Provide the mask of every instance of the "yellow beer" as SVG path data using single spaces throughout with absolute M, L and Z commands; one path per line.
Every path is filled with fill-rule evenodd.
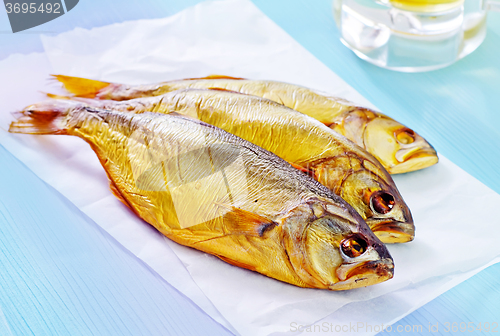
M 435 12 L 441 12 L 453 9 L 462 5 L 464 0 L 389 0 L 390 4 L 394 7 L 400 9 L 409 11 L 426 13 Z

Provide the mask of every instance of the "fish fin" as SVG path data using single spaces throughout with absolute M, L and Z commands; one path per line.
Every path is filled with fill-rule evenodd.
M 271 220 L 251 212 L 233 206 L 219 205 L 231 209 L 231 211 L 227 212 L 223 217 L 224 229 L 228 231 L 229 234 L 243 234 L 258 237 L 262 237 L 264 233 L 278 225 L 278 224 Z
M 205 77 L 193 78 L 189 78 L 192 79 L 226 79 L 239 80 L 243 80 L 246 78 L 235 77 L 222 75 L 218 75 L 214 74 L 215 75 L 210 75 Z
M 290 163 L 293 167 L 299 170 L 309 176 L 314 176 L 314 171 L 310 169 L 308 169 L 302 166 L 292 163 Z
M 149 112 L 158 113 L 159 109 L 160 111 L 162 100 L 163 102 L 163 97 L 161 97 L 160 101 L 158 103 L 154 104 L 152 108 L 149 111 Z
M 170 115 L 187 119 L 192 120 L 200 121 L 200 120 L 195 118 L 188 115 L 183 114 L 175 111 L 169 111 L 171 112 L 164 113 L 162 114 L 166 114 Z
M 43 93 L 48 97 L 53 99 L 70 100 L 73 98 L 69 96 L 60 95 L 49 93 L 41 92 Z
M 14 116 L 18 119 L 10 124 L 9 132 L 13 133 L 34 134 L 66 134 L 66 125 L 65 120 L 68 114 L 68 111 L 54 110 L 32 110 L 28 107 Z
M 52 75 L 55 79 L 62 83 L 66 90 L 78 97 L 95 98 L 98 92 L 112 83 L 77 77 L 68 76 L 62 75 Z
M 198 248 L 197 245 L 201 244 L 208 241 L 216 239 L 225 237 L 218 232 L 215 233 L 206 231 L 202 232 L 197 232 L 194 234 L 188 230 L 184 229 L 171 229 L 172 236 L 167 237 L 183 245 Z
M 309 172 L 310 171 L 305 168 L 299 165 L 292 163 L 290 163 L 293 167 L 305 173 Z
M 26 107 L 22 110 L 12 114 L 17 120 L 11 123 L 9 131 L 13 133 L 40 134 L 66 134 L 65 128 L 67 127 L 66 120 L 68 117 L 69 113 L 85 106 L 85 103 L 74 101 L 71 99 L 51 99 L 33 104 Z
M 123 195 L 118 188 L 116 184 L 113 180 L 110 179 L 110 186 L 109 184 L 110 189 L 115 197 L 133 211 L 135 212 L 135 211 L 131 206 L 129 202 L 125 199 Z
M 196 118 L 189 115 L 178 113 L 180 112 L 173 111 L 169 111 L 171 112 L 164 113 L 162 114 L 166 114 L 190 120 L 195 121 L 198 123 L 200 123 L 207 124 L 205 123 L 199 119 Z
M 170 110 L 172 111 L 166 111 L 162 108 L 162 104 L 164 97 L 161 97 L 161 98 L 158 102 L 154 104 L 153 108 L 150 110 L 148 110 L 148 112 L 165 114 L 186 118 L 186 119 L 199 120 L 184 114 L 182 114 L 176 111 Z
M 216 255 L 217 257 L 226 262 L 232 265 L 242 268 L 249 269 L 249 270 L 256 271 L 256 267 L 252 265 L 247 264 L 242 262 L 231 259 L 230 258 L 218 255 Z
M 249 95 L 241 92 L 240 92 L 232 90 L 216 87 L 210 87 L 207 89 L 212 90 L 222 91 L 226 92 L 235 93 L 242 95 Z
M 170 111 L 170 112 L 164 114 L 166 114 L 174 116 L 186 117 L 186 116 L 178 112 L 174 111 Z M 153 112 L 155 112 L 154 110 Z

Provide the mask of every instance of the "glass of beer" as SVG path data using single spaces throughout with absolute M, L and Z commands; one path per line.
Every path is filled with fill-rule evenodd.
M 334 16 L 340 31 L 342 42 L 361 58 L 381 67 L 404 72 L 417 72 L 434 70 L 447 66 L 471 53 L 482 43 L 486 34 L 486 16 L 489 9 L 500 10 L 500 0 L 334 0 L 333 5 Z

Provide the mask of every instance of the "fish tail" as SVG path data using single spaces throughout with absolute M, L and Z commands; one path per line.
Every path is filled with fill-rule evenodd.
M 111 83 L 94 80 L 77 77 L 68 76 L 62 75 L 52 75 L 56 80 L 62 83 L 66 90 L 78 97 L 91 98 L 95 98 L 100 91 L 111 84 Z
M 64 102 L 70 102 L 72 101 L 56 100 L 52 100 L 31 105 L 20 111 L 12 114 L 18 119 L 12 122 L 9 128 L 9 132 L 13 133 L 36 134 L 66 134 L 66 128 L 69 112 L 74 109 L 74 106 L 69 106 Z

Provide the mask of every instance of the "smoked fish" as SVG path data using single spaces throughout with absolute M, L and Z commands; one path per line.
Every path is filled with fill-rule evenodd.
M 389 173 L 394 174 L 410 172 L 428 167 L 438 162 L 438 156 L 433 147 L 423 138 L 412 130 L 384 114 L 366 108 L 360 107 L 349 101 L 297 85 L 274 81 L 262 80 L 252 80 L 223 76 L 217 76 L 169 81 L 155 84 L 133 86 L 122 84 L 110 83 L 60 75 L 55 75 L 57 79 L 63 83 L 66 89 L 77 96 L 100 99 L 121 100 L 160 95 L 175 90 L 187 88 L 219 88 L 258 96 L 272 100 L 312 117 L 318 120 L 362 147 L 370 153 L 382 163 Z
M 182 115 L 152 113 L 132 114 L 86 107 L 63 112 L 26 112 L 11 124 L 9 131 L 14 133 L 74 135 L 85 140 L 97 155 L 109 178 L 112 192 L 139 216 L 173 241 L 214 255 L 227 262 L 300 287 L 346 290 L 375 284 L 392 278 L 394 266 L 388 250 L 370 230 L 358 213 L 343 200 L 328 189 L 275 155 L 251 143 L 209 124 Z

